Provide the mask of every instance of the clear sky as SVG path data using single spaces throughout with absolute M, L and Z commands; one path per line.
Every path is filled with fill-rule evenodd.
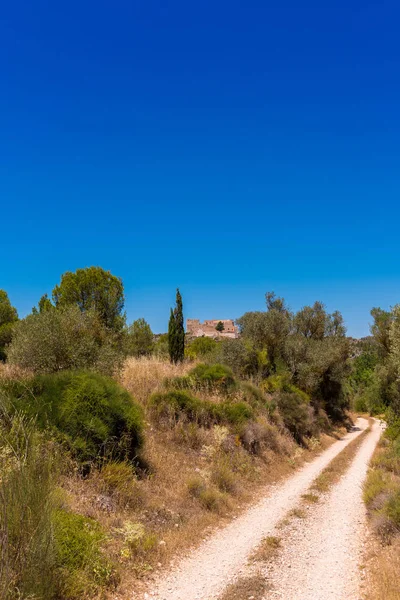
M 67 2 L 14 0 L 2 4 L 0 16 L 0 287 L 5 289 L 22 317 L 59 281 L 62 272 L 97 264 L 124 278 L 128 320 L 144 316 L 156 332 L 165 330 L 176 286 L 181 288 L 187 318 L 236 318 L 248 310 L 263 310 L 265 290 L 274 290 L 285 297 L 293 310 L 318 299 L 343 312 L 350 335 L 367 335 L 371 306 L 387 307 L 400 301 L 400 69 L 399 2 L 359 0 L 316 1 L 175 1 L 131 0 Z

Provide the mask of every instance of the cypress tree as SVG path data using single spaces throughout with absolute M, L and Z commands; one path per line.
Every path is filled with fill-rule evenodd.
M 176 305 L 174 310 L 171 309 L 168 331 L 168 345 L 170 358 L 171 362 L 176 363 L 184 361 L 184 351 L 185 341 L 184 322 L 182 298 L 178 288 L 177 290 L 176 295 Z
M 176 333 L 175 318 L 173 309 L 171 307 L 170 316 L 168 330 L 168 349 L 171 363 L 175 363 L 176 362 L 175 358 L 176 354 L 175 347 L 176 349 Z
M 182 298 L 179 289 L 177 289 L 176 298 L 175 318 L 176 336 L 176 362 L 182 362 L 184 359 L 185 335 L 184 326 L 183 307 Z

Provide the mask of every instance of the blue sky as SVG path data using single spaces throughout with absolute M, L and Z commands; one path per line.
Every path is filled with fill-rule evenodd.
M 182 288 L 186 317 L 236 318 L 248 310 L 264 309 L 264 292 L 271 289 L 284 296 L 294 310 L 317 299 L 343 312 L 350 335 L 368 334 L 369 309 L 376 304 L 386 308 L 400 301 L 399 232 L 400 202 L 400 79 L 399 2 L 339 1 L 332 3 L 288 0 L 281 2 L 242 1 L 164 2 L 144 1 L 28 2 L 16 1 L 3 4 L 0 16 L 0 202 L 1 238 L 0 287 L 5 289 L 23 317 L 46 291 L 50 293 L 64 271 L 97 264 L 124 278 L 128 320 L 144 316 L 156 331 L 165 331 L 176 286 Z

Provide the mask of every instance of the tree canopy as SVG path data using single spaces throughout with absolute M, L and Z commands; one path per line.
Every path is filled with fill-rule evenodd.
M 114 330 L 121 330 L 125 321 L 125 317 L 123 313 L 124 303 L 124 290 L 122 280 L 101 268 L 92 266 L 84 269 L 79 269 L 75 272 L 67 272 L 62 275 L 60 284 L 53 289 L 53 298 L 56 308 L 75 305 L 83 312 L 94 310 L 98 314 L 100 319 L 105 326 Z
M 139 318 L 130 325 L 127 332 L 127 350 L 128 354 L 138 357 L 143 356 L 150 355 L 154 348 L 154 336 L 149 324 L 143 318 Z
M 11 342 L 14 326 L 18 319 L 17 310 L 12 306 L 7 293 L 3 290 L 0 290 L 0 361 L 6 360 L 6 346 Z

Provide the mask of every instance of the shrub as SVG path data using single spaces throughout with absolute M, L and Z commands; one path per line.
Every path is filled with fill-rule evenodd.
M 59 433 L 81 463 L 90 463 L 105 457 L 117 460 L 133 460 L 142 444 L 143 417 L 141 409 L 132 399 L 129 393 L 109 378 L 96 373 L 86 372 L 64 372 L 56 374 L 35 376 L 29 393 L 25 390 L 23 395 L 16 400 L 21 409 L 33 415 L 37 414 L 38 424 L 42 427 L 51 426 Z
M 130 521 L 126 521 L 122 528 L 116 529 L 116 531 L 123 539 L 125 547 L 122 552 L 124 556 L 133 554 L 138 555 L 142 555 L 154 548 L 157 542 L 157 538 L 155 534 L 146 532 L 146 530 L 143 524 Z
M 267 400 L 263 392 L 260 388 L 253 385 L 247 382 L 242 382 L 240 385 L 240 390 L 243 394 L 244 398 L 252 407 L 256 408 L 261 407 L 265 407 L 267 403 Z
M 78 307 L 73 306 L 62 309 L 50 310 L 30 315 L 15 325 L 13 339 L 8 351 L 8 360 L 12 363 L 39 373 L 59 372 L 60 370 L 90 368 L 99 364 L 99 368 L 106 368 L 109 375 L 113 371 L 120 357 L 116 344 L 116 337 L 107 330 L 101 323 L 98 316 L 95 312 L 81 312 Z M 107 362 L 103 356 L 105 352 L 107 356 Z
M 62 575 L 59 586 L 62 597 L 73 598 L 95 593 L 100 588 L 109 585 L 115 576 L 114 568 L 105 558 L 101 550 L 102 546 L 105 541 L 105 535 L 99 524 L 93 520 L 80 515 L 60 510 L 55 512 L 53 519 L 54 527 L 54 534 L 57 556 L 57 565 Z
M 193 379 L 199 388 L 203 387 L 210 390 L 215 389 L 228 393 L 234 389 L 236 384 L 231 369 L 225 366 L 218 364 L 209 365 L 205 364 L 199 364 L 189 372 L 189 377 Z
M 284 392 L 289 393 L 294 393 L 298 395 L 302 400 L 306 404 L 310 402 L 310 397 L 303 391 L 297 387 L 291 382 L 288 373 L 277 375 L 272 375 L 266 379 L 263 380 L 262 385 L 262 389 L 268 393 Z
M 390 495 L 383 508 L 383 511 L 388 518 L 395 527 L 397 531 L 400 531 L 400 489 L 398 489 Z
M 206 443 L 207 439 L 207 435 L 208 431 L 201 427 L 199 427 L 196 423 L 190 422 L 188 423 L 179 423 L 174 431 L 174 440 L 178 443 L 186 446 L 194 450 L 198 450 Z
M 184 416 L 188 421 L 205 422 L 207 416 L 207 403 L 202 402 L 201 400 L 184 391 L 171 390 L 165 393 L 161 393 L 153 394 L 149 400 L 149 404 L 157 416 L 172 419 L 176 422 Z
M 303 402 L 303 398 L 296 393 L 290 392 L 282 392 L 277 395 L 277 401 L 278 409 L 283 419 L 284 425 L 292 434 L 298 443 L 302 443 L 304 436 L 310 435 L 312 432 L 312 423 L 311 408 Z
M 357 395 L 354 401 L 354 410 L 357 412 L 364 413 L 368 410 L 365 398 L 364 397 L 359 395 L 358 397 Z
M 224 339 L 219 342 L 215 355 L 216 359 L 222 364 L 228 367 L 239 377 L 249 377 L 258 376 L 264 367 L 264 361 L 262 356 L 247 342 L 242 339 Z
M 218 342 L 212 338 L 206 337 L 200 337 L 196 338 L 186 345 L 185 350 L 185 354 L 189 359 L 193 360 L 197 358 L 204 358 L 212 355 L 215 350 L 218 346 Z
M 197 476 L 189 480 L 187 484 L 189 494 L 195 498 L 199 498 L 202 492 L 204 492 L 206 488 L 206 485 L 202 478 L 201 478 Z
M 242 443 L 246 450 L 252 454 L 258 455 L 262 454 L 263 450 L 268 449 L 278 453 L 286 453 L 290 454 L 290 444 L 284 442 L 283 438 L 275 427 L 264 417 L 260 417 L 255 421 L 250 421 L 244 425 L 240 433 L 240 436 Z
M 232 424 L 239 425 L 247 421 L 252 418 L 253 412 L 251 408 L 247 403 L 243 402 L 225 402 L 217 405 L 216 414 L 220 416 L 220 421 L 226 421 Z
M 218 511 L 225 502 L 225 499 L 223 494 L 212 488 L 207 488 L 201 492 L 199 496 L 199 500 L 203 507 L 211 511 Z
M 150 399 L 149 403 L 152 408 L 154 413 L 159 417 L 164 417 L 176 422 L 183 418 L 207 426 L 218 423 L 224 423 L 239 424 L 251 418 L 253 414 L 251 407 L 247 404 L 243 402 L 231 402 L 227 401 L 218 403 L 200 399 L 184 391 L 173 390 L 163 393 L 154 394 Z
M 223 460 L 219 460 L 213 467 L 211 474 L 211 481 L 215 484 L 219 491 L 227 493 L 234 494 L 237 486 L 235 476 L 228 464 Z

